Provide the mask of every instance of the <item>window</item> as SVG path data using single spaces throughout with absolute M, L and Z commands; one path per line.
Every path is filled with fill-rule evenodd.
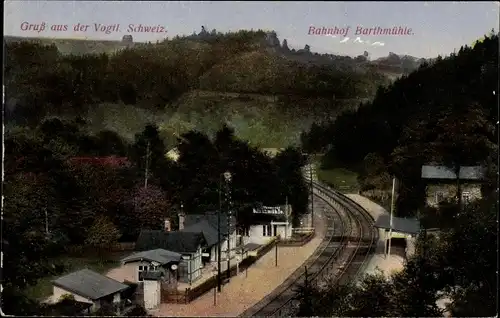
M 470 203 L 471 197 L 470 193 L 468 192 L 462 192 L 462 200 L 463 204 L 467 204 Z
M 269 225 L 263 225 L 263 236 L 272 236 L 271 226 Z
M 245 236 L 249 236 L 249 228 L 238 228 L 237 233 L 238 235 Z
M 148 265 L 142 265 L 138 266 L 138 280 L 139 282 L 143 281 L 143 273 L 147 271 L 159 271 L 159 266 L 152 265 L 146 266 Z
M 141 282 L 143 281 L 143 274 L 146 270 L 147 272 L 147 266 L 142 266 L 142 265 L 138 267 L 138 281 Z
M 435 193 L 436 203 L 440 203 L 440 202 L 444 201 L 444 193 L 440 191 L 439 191 Z

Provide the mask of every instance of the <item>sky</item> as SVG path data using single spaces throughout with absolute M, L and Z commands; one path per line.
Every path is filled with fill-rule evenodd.
M 187 35 L 200 31 L 203 24 L 209 32 L 213 29 L 222 32 L 250 29 L 275 30 L 280 40 L 287 39 L 289 48 L 302 49 L 307 43 L 313 52 L 355 56 L 367 51 L 374 58 L 387 55 L 391 52 L 427 58 L 439 55 L 447 55 L 465 44 L 470 45 L 492 29 L 499 30 L 499 1 L 471 2 L 417 2 L 324 2 L 222 1 L 218 2 L 204 1 L 200 2 L 188 1 L 177 2 L 117 1 L 14 1 L 4 1 L 4 34 L 30 37 L 83 38 L 102 40 L 121 40 L 123 35 L 131 34 L 135 42 L 154 41 L 177 35 Z M 412 30 L 410 35 L 356 35 L 356 28 L 385 28 L 400 27 Z M 318 28 L 349 28 L 348 33 L 334 36 L 308 34 L 311 26 Z M 162 26 L 166 32 L 159 33 L 147 32 L 137 32 L 139 23 L 145 26 Z M 108 24 L 111 30 L 115 24 L 121 25 L 108 33 L 95 30 Z M 78 23 L 89 26 L 86 31 L 75 32 L 73 26 Z M 68 31 L 51 31 L 53 25 L 68 25 Z M 44 31 L 34 31 L 35 25 L 46 24 Z M 131 23 L 137 28 L 132 33 L 127 29 Z

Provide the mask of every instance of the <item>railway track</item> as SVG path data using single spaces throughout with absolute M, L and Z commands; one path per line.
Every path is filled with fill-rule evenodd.
M 255 305 L 244 312 L 241 316 L 294 316 L 298 306 L 295 287 L 304 283 L 305 269 L 307 270 L 310 283 L 316 284 L 321 288 L 328 282 L 342 283 L 355 277 L 362 270 L 373 250 L 378 237 L 378 232 L 373 229 L 373 219 L 363 208 L 348 198 L 316 181 L 312 181 L 316 199 L 316 209 L 323 209 L 327 225 L 326 233 L 322 242 L 315 252 L 306 262 L 303 267 L 298 269 L 281 285 Z

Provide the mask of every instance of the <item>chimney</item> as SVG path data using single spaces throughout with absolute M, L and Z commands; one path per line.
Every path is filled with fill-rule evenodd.
M 166 220 L 165 218 L 164 227 L 165 232 L 170 232 L 171 230 L 171 223 L 170 219 L 167 218 Z
M 179 230 L 182 230 L 184 227 L 185 216 L 184 212 L 180 211 L 182 212 L 179 212 L 178 216 L 179 220 Z

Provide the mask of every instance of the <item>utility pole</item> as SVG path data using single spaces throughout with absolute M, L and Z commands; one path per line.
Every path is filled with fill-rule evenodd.
M 146 190 L 148 183 L 149 163 L 150 147 L 150 142 L 148 141 L 147 140 L 146 158 L 145 175 L 145 179 L 144 186 Z
M 229 282 L 230 276 L 230 269 L 231 247 L 230 243 L 231 237 L 231 217 L 230 198 L 230 194 L 229 181 L 225 177 L 225 181 L 226 207 L 227 229 L 227 278 Z
M 313 182 L 312 175 L 313 177 L 312 170 L 312 166 L 313 168 L 312 161 L 311 161 L 309 165 L 310 183 L 310 187 L 311 205 L 311 227 L 314 227 L 314 211 L 313 194 Z
M 222 201 L 221 194 L 222 176 L 222 172 L 219 176 L 219 209 L 217 214 L 218 226 L 218 251 L 217 249 L 218 254 L 217 258 L 218 262 L 217 273 L 217 291 L 221 293 L 221 239 L 221 228 L 220 230 L 221 222 L 221 217 Z

